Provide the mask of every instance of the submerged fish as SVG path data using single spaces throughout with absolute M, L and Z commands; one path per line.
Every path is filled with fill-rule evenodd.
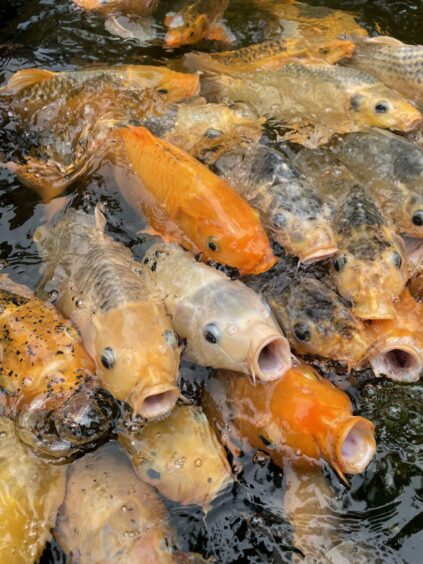
M 38 562 L 44 549 L 45 543 L 51 539 L 51 530 L 54 525 L 58 511 L 64 497 L 66 467 L 50 464 L 37 457 L 33 456 L 20 441 L 16 435 L 13 423 L 2 416 L 0 422 L 0 559 L 2 563 L 26 564 L 30 562 Z
M 271 380 L 280 378 L 291 365 L 289 346 L 273 317 L 267 304 L 253 291 L 239 281 L 231 281 L 225 274 L 195 260 L 193 256 L 175 245 L 157 244 L 150 248 L 143 261 L 143 275 L 151 294 L 164 301 L 174 327 L 179 336 L 186 341 L 186 350 L 191 359 L 200 364 L 217 368 L 225 368 L 247 373 L 262 380 Z
M 214 53 L 189 53 L 184 56 L 184 66 L 190 70 L 209 70 L 226 73 L 237 71 L 270 70 L 279 68 L 285 64 L 295 62 L 322 62 L 334 63 L 340 60 L 351 56 L 355 45 L 351 41 L 331 39 L 329 40 L 317 38 L 313 41 L 305 41 L 301 39 L 289 38 L 278 38 L 280 39 L 269 40 L 236 50 Z
M 290 465 L 306 468 L 313 467 L 320 458 L 325 458 L 345 482 L 345 474 L 363 473 L 375 453 L 374 425 L 364 417 L 352 416 L 352 406 L 347 394 L 319 376 L 314 370 L 303 364 L 289 370 L 282 379 L 273 383 L 255 383 L 241 375 L 221 371 L 208 383 L 205 404 L 206 413 L 216 424 L 222 434 L 228 436 L 227 427 L 231 429 L 231 436 L 240 444 L 267 452 L 278 466 Z
M 127 249 L 104 234 L 105 219 L 97 207 L 94 217 L 81 211 L 70 210 L 48 233 L 36 232 L 35 238 L 45 262 L 43 273 L 37 289 L 38 295 L 46 299 L 52 295 L 59 310 L 75 322 L 81 333 L 85 347 L 95 362 L 97 370 L 105 387 L 117 398 L 125 401 L 138 413 L 147 418 L 162 415 L 170 411 L 176 403 L 179 393 L 176 383 L 178 373 L 180 350 L 163 304 L 152 299 L 140 273 L 139 266 Z
M 357 42 L 352 59 L 347 64 L 369 72 L 391 87 L 401 92 L 404 96 L 423 105 L 423 45 L 407 45 L 396 39 L 386 36 L 378 37 L 366 38 Z
M 385 376 L 395 381 L 406 382 L 418 381 L 422 375 L 423 367 L 423 329 L 422 325 L 423 313 L 423 305 L 412 298 L 409 291 L 405 289 L 395 303 L 395 319 L 374 321 L 368 329 L 369 334 L 374 342 L 371 351 L 369 361 L 376 376 Z
M 99 382 L 94 376 L 94 365 L 84 348 L 79 334 L 70 321 L 61 316 L 52 305 L 47 304 L 35 297 L 25 297 L 0 289 L 0 349 L 1 367 L 0 386 L 3 392 L 2 403 L 4 414 L 15 420 L 19 438 L 39 452 L 53 458 L 69 457 L 85 449 L 93 448 L 96 443 L 107 437 L 115 422 L 117 408 L 111 396 L 99 386 Z M 8 287 L 8 283 L 2 280 L 2 287 Z
M 135 174 L 135 186 L 125 178 L 117 182 L 124 196 L 134 208 L 141 208 L 153 230 L 172 241 L 177 242 L 186 248 L 201 253 L 205 260 L 213 260 L 237 268 L 241 274 L 256 274 L 267 270 L 273 266 L 276 262 L 262 224 L 254 211 L 228 184 L 191 156 L 177 147 L 156 137 L 143 127 L 130 127 L 120 129 L 119 133 L 123 140 L 125 154 L 130 163 Z
M 73 0 L 75 4 L 79 7 L 89 11 L 97 11 L 104 14 L 117 13 L 135 14 L 143 16 L 151 13 L 159 5 L 159 0 Z
M 312 146 L 327 141 L 334 133 L 357 131 L 370 126 L 395 129 L 401 131 L 409 131 L 418 126 L 422 119 L 420 112 L 404 98 L 380 82 L 368 73 L 352 68 L 321 64 L 288 64 L 277 70 L 258 72 L 234 72 L 229 75 L 206 72 L 202 80 L 202 92 L 207 97 L 220 102 L 227 100 L 249 103 L 259 115 L 263 115 L 284 121 L 292 129 L 298 129 L 300 137 L 294 137 L 291 133 L 290 138 Z M 313 126 L 308 141 L 300 131 L 308 126 Z
M 164 497 L 184 505 L 197 504 L 207 510 L 213 499 L 233 480 L 224 449 L 219 442 L 202 409 L 196 406 L 177 406 L 169 417 L 161 421 L 147 423 L 138 434 L 129 433 L 120 435 L 119 440 L 129 454 L 136 472 L 142 480 L 155 487 Z
M 313 278 L 295 277 L 282 292 L 267 296 L 270 304 L 279 322 L 293 349 L 302 354 L 309 354 L 344 362 L 350 367 L 357 367 L 362 363 L 370 345 L 363 323 L 353 316 L 350 309 L 340 297 L 324 283 Z
M 333 230 L 332 212 L 328 205 L 323 201 L 315 187 L 300 174 L 280 152 L 262 145 L 255 145 L 248 151 L 224 155 L 216 164 L 218 171 L 249 203 L 259 211 L 264 226 L 273 239 L 283 246 L 288 254 L 298 256 L 301 262 L 310 262 L 324 259 L 335 254 L 338 250 Z
M 368 130 L 364 132 L 353 133 L 334 140 L 329 147 L 330 152 L 353 173 L 359 181 L 365 185 L 378 201 L 382 209 L 391 219 L 401 232 L 413 237 L 423 238 L 423 149 L 392 133 L 379 130 Z
M 335 282 L 341 295 L 352 303 L 352 313 L 363 319 L 390 319 L 396 316 L 392 301 L 403 291 L 408 276 L 406 259 L 402 242 L 395 234 L 381 213 L 374 200 L 369 197 L 361 186 L 355 185 L 340 202 L 337 210 L 335 225 L 338 238 L 339 254 L 332 260 Z
M 164 22 L 168 29 L 165 38 L 165 42 L 168 47 L 179 47 L 183 45 L 192 45 L 204 39 L 213 39 L 225 41 L 230 41 L 228 34 L 222 23 L 220 21 L 229 3 L 229 0 L 194 0 L 187 1 L 180 11 L 168 13 Z
M 69 469 L 65 498 L 54 533 L 56 539 L 74 563 L 93 564 L 103 563 L 170 564 L 174 562 L 172 555 L 172 533 L 168 524 L 166 508 L 154 490 L 136 476 L 127 457 L 116 444 L 110 443 L 74 462 Z

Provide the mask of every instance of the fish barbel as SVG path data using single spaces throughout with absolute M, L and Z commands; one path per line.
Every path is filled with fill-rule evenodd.
M 159 4 L 159 0 L 73 0 L 76 5 L 84 10 L 93 11 L 97 11 L 106 14 L 122 13 L 127 14 L 134 14 L 144 16 L 153 12 Z
M 202 93 L 212 101 L 223 102 L 227 100 L 249 103 L 258 114 L 284 121 L 293 129 L 301 129 L 308 125 L 315 128 L 316 143 L 326 141 L 335 133 L 358 131 L 369 126 L 375 126 L 403 131 L 409 131 L 417 127 L 422 120 L 420 112 L 404 98 L 367 73 L 356 69 L 326 64 L 287 64 L 277 70 L 270 70 L 259 72 L 234 72 L 230 74 L 221 74 L 206 72 L 202 78 Z
M 396 317 L 392 301 L 403 291 L 408 275 L 405 253 L 402 242 L 392 229 L 373 200 L 360 185 L 356 185 L 350 189 L 346 196 L 340 202 L 336 213 L 335 226 L 338 239 L 339 253 L 332 261 L 335 282 L 341 295 L 352 303 L 352 313 L 363 319 L 390 319 Z
M 373 424 L 365 418 L 352 415 L 352 407 L 348 395 L 321 377 L 314 369 L 303 364 L 288 371 L 280 381 L 269 383 L 253 382 L 242 375 L 220 371 L 207 384 L 204 407 L 209 418 L 214 421 L 219 433 L 229 434 L 226 429 L 230 428 L 232 437 L 239 443 L 268 453 L 274 462 L 280 466 L 291 464 L 298 468 L 309 468 L 315 466 L 319 459 L 325 459 L 345 482 L 345 474 L 356 474 L 364 472 L 375 452 L 376 447 Z
M 233 479 L 224 448 L 219 442 L 202 409 L 196 406 L 177 406 L 165 420 L 148 422 L 138 433 L 119 434 L 119 441 L 128 452 L 135 470 L 141 479 L 154 487 L 165 497 L 184 505 L 197 504 L 207 510 L 213 500 Z
M 395 310 L 395 318 L 376 320 L 368 328 L 369 335 L 374 343 L 372 347 L 369 360 L 373 370 L 376 376 L 385 376 L 393 380 L 401 382 L 411 382 L 418 381 L 421 377 L 423 369 L 423 329 L 422 325 L 423 313 L 423 304 L 414 300 L 409 291 L 405 289 L 394 304 Z
M 247 151 L 225 154 L 216 163 L 217 170 L 251 205 L 259 211 L 264 227 L 273 239 L 283 246 L 287 253 L 299 257 L 300 262 L 312 262 L 325 259 L 335 254 L 338 250 L 333 229 L 333 215 L 331 209 L 323 200 L 314 186 L 292 166 L 288 159 L 279 152 L 263 145 L 254 145 Z
M 169 47 L 175 48 L 184 45 L 192 45 L 204 39 L 213 39 L 225 41 L 230 41 L 228 34 L 223 25 L 220 21 L 229 3 L 229 0 L 196 0 L 186 2 L 180 11 L 168 13 L 164 22 L 168 29 L 165 38 L 165 44 Z
M 75 322 L 81 333 L 85 347 L 95 362 L 97 371 L 106 389 L 118 399 L 126 401 L 134 410 L 145 418 L 156 417 L 171 411 L 180 394 L 176 384 L 179 365 L 180 349 L 163 304 L 152 299 L 139 272 L 139 265 L 134 260 L 129 250 L 104 234 L 105 218 L 97 208 L 94 216 L 80 211 L 71 210 L 49 232 L 37 231 L 34 236 L 44 260 L 43 273 L 37 288 L 38 295 L 47 299 L 52 295 L 59 310 Z
M 256 274 L 267 270 L 275 264 L 276 260 L 271 249 L 268 238 L 256 213 L 241 196 L 225 182 L 189 154 L 169 143 L 156 137 L 143 127 L 120 128 L 119 132 L 124 144 L 124 153 L 130 164 L 134 173 L 135 186 L 125 179 L 117 180 L 123 195 L 135 209 L 141 208 L 153 230 L 172 241 L 177 242 L 186 248 L 201 253 L 204 260 L 213 260 L 237 268 L 241 274 Z
M 354 43 L 350 41 L 333 39 L 328 40 L 317 38 L 312 42 L 294 38 L 279 38 L 266 41 L 236 50 L 214 53 L 189 53 L 184 56 L 184 66 L 189 70 L 209 70 L 226 73 L 236 71 L 247 72 L 255 70 L 268 70 L 277 69 L 285 64 L 295 62 L 303 63 L 314 62 L 322 62 L 334 63 L 340 60 L 351 56 L 354 48 Z
M 266 295 L 278 321 L 294 350 L 301 354 L 310 354 L 346 363 L 349 368 L 360 366 L 363 362 L 370 345 L 363 323 L 352 315 L 350 309 L 343 299 L 326 284 L 314 278 L 302 277 L 295 277 L 286 287 L 284 291 Z
M 96 442 L 105 438 L 113 427 L 118 410 L 110 394 L 100 388 L 99 381 L 94 375 L 94 364 L 83 347 L 80 336 L 71 322 L 60 315 L 52 305 L 43 302 L 35 297 L 26 297 L 0 289 L 0 332 L 1 372 L 0 385 L 5 395 L 2 402 L 4 414 L 15 420 L 19 438 L 40 453 L 51 458 L 64 458 L 94 446 Z M 7 288 L 10 283 L 2 279 L 1 286 Z
M 351 60 L 347 64 L 371 73 L 389 86 L 402 93 L 405 97 L 415 101 L 421 106 L 423 102 L 423 45 L 408 45 L 388 36 L 371 37 L 358 40 Z
M 30 562 L 38 562 L 47 541 L 51 540 L 51 530 L 54 526 L 59 508 L 63 500 L 65 492 L 65 481 L 66 467 L 50 464 L 38 457 L 31 455 L 16 435 L 13 422 L 1 416 L 0 422 L 0 561 L 4 563 L 26 564 Z
M 168 245 L 161 243 L 150 248 L 143 261 L 143 276 L 152 295 L 163 300 L 176 332 L 181 338 L 186 340 L 186 352 L 196 363 L 217 368 L 226 368 L 246 373 L 263 380 L 279 379 L 291 365 L 289 346 L 273 317 L 267 304 L 253 291 L 238 281 L 232 281 L 223 273 L 195 260 L 193 256 L 176 245 Z
M 155 491 L 136 476 L 127 457 L 115 443 L 109 443 L 73 463 L 69 469 L 65 500 L 60 512 L 54 535 L 72 561 L 81 564 L 115 563 L 152 564 L 170 564 L 176 561 L 172 558 L 172 532 L 167 521 L 167 510 Z

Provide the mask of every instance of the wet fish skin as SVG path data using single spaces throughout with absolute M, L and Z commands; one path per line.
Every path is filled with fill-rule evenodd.
M 352 59 L 347 64 L 369 72 L 376 76 L 383 82 L 402 93 L 406 97 L 415 101 L 420 105 L 423 104 L 423 45 L 408 45 L 388 36 L 379 36 L 377 37 L 363 39 L 357 42 Z
M 348 305 L 326 284 L 314 278 L 302 277 L 293 280 L 283 292 L 267 297 L 277 319 L 294 350 L 301 354 L 315 355 L 346 363 L 349 368 L 362 365 L 370 345 L 369 339 L 362 322 L 353 316 Z
M 225 274 L 195 260 L 193 256 L 175 245 L 157 244 L 149 249 L 143 261 L 143 274 L 150 292 L 159 299 L 163 299 L 175 330 L 182 339 L 186 340 L 186 352 L 192 360 L 202 365 L 217 368 L 230 368 L 263 379 L 278 379 L 291 365 L 289 347 L 271 313 L 268 305 L 253 291 L 240 282 L 231 281 Z M 266 366 L 262 368 L 260 354 L 263 348 L 270 353 L 266 358 Z M 274 349 L 266 349 L 268 343 L 273 343 Z
M 119 434 L 119 442 L 127 450 L 136 473 L 144 481 L 154 487 L 164 496 L 183 505 L 197 504 L 207 510 L 213 500 L 232 480 L 232 476 L 225 452 L 201 408 L 196 406 L 177 406 L 166 420 L 148 422 L 139 433 Z
M 66 466 L 52 465 L 38 457 L 33 456 L 20 441 L 16 434 L 13 422 L 1 416 L 0 423 L 0 561 L 6 563 L 12 561 L 17 564 L 24 564 L 38 561 L 45 547 L 45 543 L 51 539 L 51 530 L 54 525 L 58 511 L 64 497 Z
M 136 209 L 141 208 L 152 230 L 169 241 L 179 243 L 186 249 L 201 253 L 202 260 L 213 260 L 236 268 L 243 274 L 255 274 L 270 269 L 276 262 L 265 231 L 255 211 L 228 184 L 191 156 L 174 145 L 155 137 L 144 127 L 129 127 L 118 130 L 123 142 L 124 154 L 131 167 L 126 166 L 117 182 L 125 198 Z
M 263 145 L 255 145 L 245 152 L 223 155 L 216 164 L 218 171 L 249 203 L 259 211 L 265 228 L 272 238 L 285 248 L 287 253 L 299 257 L 301 262 L 320 260 L 337 253 L 337 246 L 333 230 L 332 210 L 323 200 L 313 185 L 293 167 L 289 160 L 279 152 Z
M 251 45 L 237 50 L 214 53 L 189 53 L 184 56 L 184 66 L 189 70 L 209 70 L 226 73 L 230 73 L 234 71 L 248 72 L 253 70 L 276 69 L 290 62 L 325 62 L 333 63 L 350 56 L 354 48 L 354 44 L 350 41 L 332 39 L 326 40 L 305 41 L 300 39 L 289 39 L 280 38 L 267 40 L 261 43 Z
M 352 313 L 363 319 L 389 319 L 395 316 L 393 301 L 402 291 L 406 283 L 408 274 L 405 254 L 402 242 L 395 234 L 381 213 L 375 202 L 360 185 L 355 185 L 340 202 L 336 212 L 335 227 L 338 239 L 339 253 L 332 261 L 334 281 L 341 295 L 352 303 Z
M 361 417 L 353 417 L 351 402 L 346 394 L 321 377 L 314 369 L 303 364 L 290 369 L 281 380 L 271 383 L 254 383 L 242 375 L 219 371 L 208 381 L 203 401 L 207 416 L 216 422 L 218 432 L 227 436 L 230 428 L 230 441 L 245 448 L 259 449 L 269 454 L 273 461 L 281 467 L 291 465 L 298 469 L 309 469 L 315 467 L 322 459 L 326 459 L 345 482 L 345 474 L 363 473 L 375 452 L 374 427 L 371 422 Z
M 132 14 L 143 16 L 147 15 L 153 12 L 159 4 L 159 0 L 82 0 L 73 0 L 76 5 L 81 8 L 88 11 L 97 11 L 106 14 L 113 14 L 117 13 Z
M 169 564 L 174 562 L 171 546 L 173 535 L 167 521 L 167 512 L 163 503 L 153 488 L 137 478 L 124 452 L 115 443 L 109 443 L 96 451 L 75 462 L 69 469 L 65 498 L 54 533 L 55 537 L 67 554 L 76 563 L 92 564 L 100 562 L 111 563 L 135 562 Z
M 118 399 L 126 402 L 138 413 L 147 418 L 162 415 L 172 409 L 179 395 L 176 380 L 178 373 L 180 350 L 169 319 L 161 302 L 152 300 L 130 251 L 104 234 L 105 218 L 98 209 L 93 216 L 80 211 L 70 210 L 48 233 L 38 232 L 35 237 L 44 261 L 43 272 L 37 288 L 37 294 L 45 298 L 54 294 L 57 308 L 76 323 L 81 332 L 85 347 L 95 362 L 97 371 L 106 389 Z

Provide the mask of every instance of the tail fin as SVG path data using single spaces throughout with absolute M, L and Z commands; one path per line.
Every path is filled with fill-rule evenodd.
M 35 84 L 47 81 L 57 74 L 57 73 L 51 71 L 40 69 L 24 69 L 16 72 L 9 80 L 7 84 L 0 89 L 0 93 L 7 94 L 15 94 L 26 88 Z

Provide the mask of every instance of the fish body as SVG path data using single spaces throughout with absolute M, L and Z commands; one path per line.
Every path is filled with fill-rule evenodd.
M 99 12 L 106 15 L 118 13 L 129 14 L 135 14 L 141 16 L 147 15 L 153 12 L 159 4 L 159 0 L 74 0 L 74 3 L 79 7 L 85 10 Z
M 394 304 L 395 310 L 395 318 L 376 320 L 368 328 L 369 335 L 373 342 L 369 361 L 376 376 L 385 376 L 393 380 L 401 382 L 412 382 L 417 381 L 421 378 L 423 367 L 423 330 L 421 321 L 423 314 L 423 304 L 414 300 L 408 289 L 405 289 Z
M 34 297 L 24 297 L 2 289 L 0 293 L 0 319 L 1 385 L 6 415 L 15 420 L 20 439 L 41 453 L 53 458 L 70 456 L 85 448 L 90 448 L 99 440 L 103 439 L 111 429 L 116 415 L 116 408 L 109 394 L 100 389 L 99 382 L 94 376 L 94 365 L 83 346 L 80 335 L 70 321 L 61 316 L 54 307 Z
M 150 248 L 143 261 L 143 274 L 150 292 L 163 300 L 177 334 L 186 341 L 186 352 L 196 363 L 217 368 L 230 368 L 264 380 L 278 379 L 291 365 L 289 347 L 271 313 L 267 304 L 253 291 L 238 281 L 232 281 L 223 273 L 195 260 L 193 256 L 175 245 L 157 244 Z
M 165 44 L 169 47 L 179 47 L 183 45 L 192 45 L 204 39 L 215 39 L 228 40 L 223 27 L 219 22 L 229 4 L 229 0 L 196 0 L 186 2 L 179 12 L 170 12 L 167 16 L 164 23 L 168 28 L 165 38 Z
M 419 104 L 423 104 L 423 45 L 408 45 L 390 37 L 381 36 L 379 37 L 367 38 L 357 42 L 352 59 L 347 64 L 371 73 L 384 83 L 400 92 L 406 97 L 413 100 Z
M 235 72 L 228 74 L 205 73 L 202 82 L 202 93 L 213 101 L 231 100 L 250 104 L 258 114 L 284 121 L 292 128 L 296 127 L 300 129 L 307 125 L 322 129 L 322 140 L 327 141 L 333 133 L 357 131 L 369 126 L 375 126 L 403 131 L 409 131 L 418 126 L 422 118 L 420 112 L 404 98 L 367 73 L 356 69 L 327 64 L 296 64 L 292 63 L 275 70 L 259 72 Z
M 55 537 L 68 556 L 76 563 L 93 564 L 101 563 L 168 564 L 174 562 L 171 549 L 172 534 L 167 521 L 167 512 L 163 503 L 152 487 L 137 478 L 128 459 L 116 444 L 110 443 L 78 460 L 69 468 L 65 498 L 54 533 Z
M 178 372 L 180 351 L 163 304 L 151 299 L 143 279 L 138 272 L 139 266 L 132 257 L 130 251 L 104 234 L 104 218 L 97 208 L 95 216 L 72 210 L 46 234 L 39 232 L 36 239 L 45 261 L 43 274 L 37 288 L 37 294 L 45 298 L 53 295 L 57 308 L 74 321 L 81 332 L 85 347 L 95 362 L 97 371 L 104 385 L 117 399 L 126 401 L 136 412 L 147 418 L 162 415 L 172 409 L 179 395 L 176 383 Z
M 128 452 L 135 470 L 141 479 L 154 487 L 165 497 L 184 505 L 197 504 L 207 509 L 215 497 L 233 480 L 225 451 L 219 442 L 202 409 L 196 406 L 178 406 L 165 420 L 147 423 L 138 434 L 120 434 L 119 441 Z
M 280 152 L 262 145 L 255 145 L 245 152 L 223 155 L 216 164 L 221 175 L 255 208 L 259 211 L 264 227 L 274 240 L 284 247 L 287 253 L 299 257 L 301 262 L 310 262 L 324 259 L 333 255 L 338 251 L 333 230 L 333 217 L 332 211 L 319 194 L 315 187 L 302 176 Z
M 410 278 L 407 285 L 412 297 L 419 302 L 423 302 L 423 240 L 406 238 L 404 239 Z
M 334 280 L 341 295 L 352 303 L 352 313 L 363 319 L 389 319 L 395 316 L 393 301 L 403 290 L 408 276 L 406 260 L 403 244 L 393 231 L 373 199 L 369 196 L 361 186 L 355 185 L 340 202 L 336 213 L 335 226 L 338 239 L 339 253 L 332 261 L 333 265 Z
M 208 383 L 205 410 L 210 419 L 214 419 L 222 432 L 229 426 L 235 439 L 246 446 L 267 452 L 275 463 L 282 466 L 288 463 L 299 467 L 310 468 L 320 459 L 326 459 L 345 481 L 345 474 L 363 473 L 375 452 L 374 427 L 371 422 L 361 417 L 352 417 L 352 405 L 347 395 L 322 378 L 312 369 L 303 364 L 288 371 L 280 381 L 271 383 L 253 383 L 246 377 L 221 371 Z
M 30 562 L 38 562 L 44 549 L 45 543 L 51 539 L 51 530 L 54 525 L 58 511 L 64 497 L 66 467 L 53 465 L 31 454 L 16 435 L 13 422 L 1 416 L 0 424 L 0 561 L 5 564 L 11 562 L 18 564 L 26 564 Z
M 295 278 L 283 291 L 267 297 L 277 319 L 294 350 L 301 354 L 315 355 L 346 363 L 350 367 L 359 366 L 363 361 L 370 346 L 367 334 L 361 321 L 353 316 L 348 306 L 340 296 L 325 284 L 314 278 Z
M 295 62 L 323 62 L 334 63 L 351 55 L 355 45 L 350 41 L 331 39 L 332 40 L 317 39 L 313 42 L 292 38 L 280 38 L 267 40 L 261 43 L 248 46 L 237 50 L 214 53 L 189 53 L 184 56 L 184 66 L 190 70 L 210 70 L 223 73 L 240 72 L 248 72 L 256 70 L 278 69 L 285 64 Z
M 375 130 L 368 130 L 364 132 L 351 133 L 330 143 L 330 151 L 360 182 L 364 184 L 379 202 L 385 213 L 390 216 L 394 224 L 399 227 L 399 231 L 413 237 L 423 237 L 423 149 L 390 132 Z
M 146 128 L 140 127 L 122 128 L 119 132 L 123 140 L 125 153 L 135 175 L 140 182 L 138 189 L 126 185 L 123 181 L 120 186 L 124 196 L 133 207 L 141 207 L 151 227 L 158 233 L 190 250 L 202 253 L 203 259 L 216 261 L 237 268 L 243 274 L 256 274 L 267 270 L 275 264 L 276 259 L 273 255 L 266 233 L 255 211 L 228 184 L 191 156 L 177 147 L 152 135 Z

